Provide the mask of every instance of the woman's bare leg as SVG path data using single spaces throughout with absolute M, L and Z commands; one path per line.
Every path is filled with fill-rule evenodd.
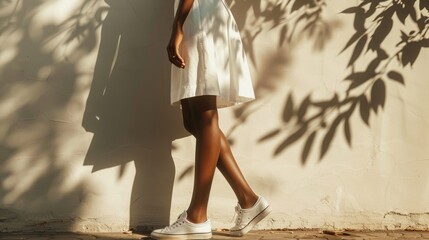
M 217 165 L 218 168 L 228 182 L 237 197 L 239 203 L 242 208 L 249 208 L 253 206 L 256 201 L 257 201 L 258 197 L 251 188 L 245 179 L 233 155 L 228 141 L 224 134 L 221 131 L 221 147 L 220 156 Z
M 195 222 L 200 222 L 206 220 L 206 214 L 208 198 L 210 191 L 211 182 L 214 172 L 208 171 L 202 173 L 199 169 L 206 169 L 204 161 L 201 168 L 201 162 L 197 156 L 201 156 L 205 154 L 200 154 L 198 149 L 204 145 L 199 145 L 198 136 L 197 123 L 201 117 L 201 113 L 207 111 L 211 112 L 215 109 L 216 97 L 207 97 L 209 98 L 213 98 L 209 104 L 205 103 L 199 103 L 200 101 L 205 102 L 205 101 L 198 98 L 194 99 L 188 99 L 182 100 L 182 107 L 184 124 L 186 129 L 197 138 L 197 143 L 195 177 L 194 191 L 191 204 L 188 210 L 189 215 L 188 219 Z M 218 127 L 217 118 L 217 111 L 215 111 L 216 119 L 217 132 L 212 140 L 217 142 L 219 141 L 217 136 L 220 135 L 220 149 L 217 161 L 217 166 L 232 188 L 236 195 L 240 205 L 243 208 L 249 208 L 255 203 L 258 197 L 249 186 L 235 160 L 231 151 L 229 143 L 224 135 Z M 197 179 L 205 178 L 205 176 L 210 179 L 210 187 L 205 186 L 205 190 L 201 191 L 198 186 L 207 185 L 207 183 L 197 183 Z M 205 140 L 201 141 L 210 145 L 209 141 Z M 201 105 L 206 105 L 206 107 L 200 106 Z M 197 162 L 200 165 L 197 167 Z M 206 113 L 208 115 L 212 114 Z
M 212 96 L 204 96 L 187 99 L 183 105 L 188 105 L 192 119 L 192 125 L 195 130 L 196 143 L 195 166 L 194 187 L 191 202 L 187 212 L 189 221 L 196 223 L 206 222 L 207 218 L 207 207 L 213 178 L 220 152 L 221 138 L 220 130 L 218 124 L 218 115 L 216 103 L 216 97 Z

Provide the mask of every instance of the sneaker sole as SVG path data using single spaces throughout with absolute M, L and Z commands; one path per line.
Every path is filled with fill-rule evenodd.
M 171 235 L 155 234 L 157 233 L 149 235 L 151 236 L 149 237 L 153 239 L 163 240 L 167 240 L 188 239 L 202 239 L 200 240 L 207 239 L 211 239 L 212 237 L 212 233 L 191 234 L 175 235 Z
M 254 219 L 250 221 L 248 225 L 243 228 L 244 229 L 234 231 L 230 231 L 230 235 L 233 236 L 240 237 L 244 235 L 250 231 L 254 226 L 266 217 L 271 213 L 272 209 L 270 206 L 267 206 L 264 210 L 259 213 Z

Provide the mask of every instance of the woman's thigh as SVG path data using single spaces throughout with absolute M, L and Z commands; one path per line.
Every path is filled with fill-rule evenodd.
M 217 117 L 217 104 L 216 106 L 217 96 L 197 96 L 199 97 L 194 97 L 181 100 L 183 120 L 184 122 L 185 128 L 193 134 L 195 133 L 196 127 L 197 129 L 202 120 L 209 120 L 214 117 L 218 118 Z
M 188 110 L 192 113 L 199 113 L 204 112 L 210 110 L 217 110 L 217 106 L 216 104 L 217 98 L 216 96 L 212 96 L 208 95 L 210 96 L 199 96 L 186 99 L 182 100 L 182 104 L 184 100 L 189 108 Z

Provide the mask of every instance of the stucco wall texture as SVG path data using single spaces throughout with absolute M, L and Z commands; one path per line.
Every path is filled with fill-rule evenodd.
M 34 230 L 71 231 L 118 231 L 130 229 L 146 229 L 167 224 L 187 207 L 192 189 L 194 140 L 183 130 L 180 109 L 169 107 L 170 69 L 165 50 L 173 15 L 173 1 L 147 0 L 13 0 L 0 3 L 0 231 Z M 409 16 L 403 24 L 396 15 L 392 15 L 393 27 L 389 28 L 389 21 L 381 23 L 362 15 L 355 21 L 358 8 L 341 13 L 345 9 L 358 5 L 362 1 L 342 0 L 318 1 L 286 1 L 268 0 L 256 1 L 228 0 L 239 26 L 251 65 L 257 100 L 245 105 L 220 110 L 221 127 L 230 140 L 237 160 L 254 190 L 268 199 L 274 210 L 269 218 L 258 225 L 259 229 L 287 228 L 415 229 L 427 230 L 429 222 L 429 115 L 428 47 L 409 52 L 416 60 L 404 67 L 404 55 L 393 57 L 400 48 L 401 30 L 407 34 L 418 27 Z M 217 172 L 208 206 L 214 229 L 231 227 L 236 200 L 226 181 Z M 365 50 L 377 24 L 386 24 L 383 37 L 372 50 Z M 378 75 L 373 79 L 356 84 L 350 91 L 350 85 L 359 81 L 352 73 L 363 72 L 368 75 L 371 61 L 377 65 L 374 70 Z M 366 39 L 355 42 L 342 52 L 350 38 L 363 26 L 369 34 Z M 416 18 L 426 15 L 428 10 L 418 10 Z M 377 46 L 382 46 L 387 57 L 375 58 L 384 54 Z

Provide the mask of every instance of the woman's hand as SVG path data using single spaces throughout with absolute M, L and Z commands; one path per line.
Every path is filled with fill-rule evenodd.
M 179 24 L 174 24 L 169 44 L 168 43 L 167 50 L 168 56 L 171 63 L 180 68 L 185 68 L 185 62 L 180 54 L 179 49 L 181 44 L 183 40 L 183 31 L 182 26 L 178 25 Z

